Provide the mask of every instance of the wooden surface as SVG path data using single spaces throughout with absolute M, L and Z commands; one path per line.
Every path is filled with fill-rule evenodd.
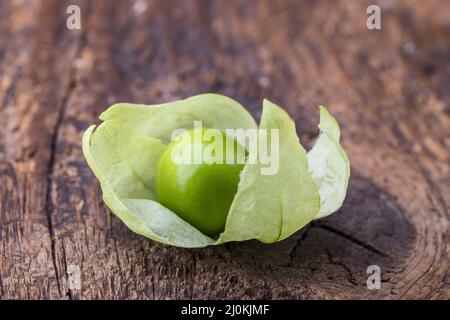
M 449 247 L 450 45 L 450 3 L 446 1 L 203 1 L 109 1 L 11 0 L 0 2 L 0 298 L 102 299 L 231 298 L 315 299 L 416 298 L 449 299 Z M 96 122 L 101 111 L 115 102 L 160 103 L 205 92 L 217 92 L 237 98 L 259 119 L 262 99 L 267 97 L 282 105 L 297 122 L 301 140 L 309 146 L 317 133 L 318 105 L 325 104 L 342 125 L 342 142 L 351 159 L 352 175 L 346 202 L 339 212 L 274 245 L 265 245 L 252 241 L 194 250 L 164 246 L 132 233 L 103 205 L 99 185 L 84 160 L 80 146 L 82 134 L 89 124 Z M 373 2 L 382 6 L 382 30 L 372 32 L 366 28 L 366 7 Z M 82 31 L 67 30 L 65 8 L 74 3 L 81 5 Z M 382 281 L 380 290 L 368 290 L 366 286 L 366 268 L 375 264 L 381 267 Z M 81 270 L 81 290 L 68 285 L 76 267 Z

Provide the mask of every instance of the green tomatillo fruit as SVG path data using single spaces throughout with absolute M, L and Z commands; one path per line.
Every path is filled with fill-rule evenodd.
M 224 230 L 227 216 L 237 190 L 240 177 L 240 173 L 243 168 L 246 155 L 246 150 L 234 139 L 228 136 L 218 129 L 196 128 L 181 134 L 171 142 L 163 153 L 158 163 L 155 180 L 155 188 L 157 199 L 160 203 L 174 212 L 204 234 L 214 238 Z
M 112 105 L 100 115 L 101 123 L 91 125 L 83 135 L 82 147 L 85 158 L 100 184 L 105 205 L 133 232 L 158 242 L 184 248 L 199 248 L 231 242 L 255 239 L 263 243 L 273 243 L 284 240 L 314 220 L 323 218 L 335 212 L 341 207 L 346 196 L 350 173 L 350 161 L 340 142 L 341 134 L 337 121 L 324 107 L 320 107 L 320 135 L 308 153 L 299 142 L 295 123 L 281 107 L 268 100 L 264 99 L 259 125 L 240 103 L 226 96 L 208 93 L 177 101 L 153 105 L 122 103 Z M 219 132 L 213 135 L 210 130 L 198 128 L 197 121 Z M 177 136 L 180 128 L 197 128 Z M 227 161 L 231 158 L 243 161 L 234 163 Z M 228 146 L 218 143 L 223 140 L 230 142 Z M 193 162 L 183 161 L 193 155 Z

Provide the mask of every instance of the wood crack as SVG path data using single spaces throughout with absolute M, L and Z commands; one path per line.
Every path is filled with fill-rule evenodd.
M 45 209 L 51 242 L 51 255 L 57 281 L 58 292 L 61 297 L 62 295 L 60 277 L 60 273 L 58 269 L 56 257 L 56 241 L 54 228 L 52 220 L 52 215 L 54 208 L 52 199 L 53 183 L 53 174 L 55 167 L 55 162 L 58 140 L 61 128 L 62 127 L 70 99 L 77 85 L 75 68 L 71 65 L 68 76 L 68 84 L 59 107 L 56 120 L 51 137 L 50 144 L 50 156 L 47 168 L 47 181 L 46 196 Z M 86 32 L 84 32 L 79 36 L 76 52 L 72 60 L 72 64 L 81 54 L 87 43 Z M 66 266 L 65 274 L 67 278 L 68 271 Z M 71 298 L 71 293 L 69 293 L 69 298 Z
M 295 242 L 288 255 L 289 259 L 289 260 L 285 266 L 286 267 L 290 267 L 295 257 L 295 252 L 297 249 L 307 236 L 308 232 L 308 231 L 307 227 L 300 236 L 295 241 Z
M 53 179 L 52 179 L 55 163 L 58 136 L 63 122 L 69 100 L 76 84 L 74 80 L 73 69 L 69 73 L 69 83 L 59 109 L 55 125 L 52 133 L 50 145 L 50 157 L 47 168 L 47 179 L 46 200 L 45 209 L 51 242 L 51 252 L 57 283 L 58 291 L 61 297 L 61 287 L 56 257 L 56 247 L 55 234 L 52 219 L 52 214 L 54 207 L 52 200 Z
M 117 261 L 117 263 L 120 274 L 120 275 L 124 274 L 122 272 L 122 267 L 121 265 L 119 253 L 117 245 L 117 241 L 115 237 L 113 237 L 113 244 L 116 257 Z
M 69 275 L 68 271 L 67 258 L 64 243 L 62 245 L 63 260 L 64 260 L 66 274 L 67 282 L 69 279 Z M 66 293 L 69 299 L 69 300 L 73 300 L 73 296 L 72 289 L 67 284 L 67 293 Z
M 1 298 L 4 292 L 5 292 L 3 286 L 3 282 L 1 273 L 0 271 L 0 298 Z M 0 270 L 1 271 L 1 268 Z
M 344 269 L 348 274 L 349 276 L 348 280 L 351 284 L 356 285 L 358 285 L 358 283 L 355 278 L 352 271 L 349 266 L 348 266 L 344 263 L 338 260 L 334 259 L 332 254 L 331 253 L 328 249 L 325 249 L 328 259 L 329 263 L 340 267 Z
M 392 258 L 389 254 L 381 250 L 370 244 L 366 243 L 363 241 L 357 238 L 338 229 L 326 224 L 321 223 L 316 225 L 318 227 L 342 237 L 356 244 L 361 247 L 362 247 L 371 252 L 386 258 Z

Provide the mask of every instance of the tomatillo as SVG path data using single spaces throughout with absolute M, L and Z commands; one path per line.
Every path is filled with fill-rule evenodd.
M 181 134 L 169 144 L 159 160 L 155 180 L 156 195 L 159 202 L 206 235 L 214 237 L 221 233 L 224 229 L 229 210 L 237 190 L 240 177 L 240 173 L 243 168 L 246 155 L 246 150 L 236 140 L 217 129 L 195 128 Z

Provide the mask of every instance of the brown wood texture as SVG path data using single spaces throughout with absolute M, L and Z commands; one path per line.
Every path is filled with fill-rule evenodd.
M 0 3 L 0 299 L 157 299 L 202 298 L 344 299 L 401 298 L 449 299 L 449 238 L 450 54 L 450 3 L 446 1 L 378 1 L 382 9 L 382 30 L 372 31 L 366 29 L 367 1 L 114 1 L 11 0 Z M 270 246 L 251 241 L 193 250 L 164 246 L 133 233 L 103 205 L 99 185 L 85 162 L 80 146 L 82 134 L 89 124 L 98 122 L 98 114 L 114 102 L 160 103 L 204 92 L 217 92 L 239 99 L 258 119 L 263 98 L 267 97 L 284 107 L 297 122 L 300 139 L 310 146 L 317 132 L 318 105 L 323 104 L 336 116 L 342 127 L 342 142 L 351 159 L 352 173 L 348 196 L 342 209 L 334 215 L 313 224 L 284 241 Z M 66 9 L 69 4 L 79 4 L 82 15 L 82 31 L 66 29 Z M 367 266 L 376 264 L 381 267 L 381 290 L 367 290 Z M 71 265 L 81 269 L 81 289 L 70 287 Z

